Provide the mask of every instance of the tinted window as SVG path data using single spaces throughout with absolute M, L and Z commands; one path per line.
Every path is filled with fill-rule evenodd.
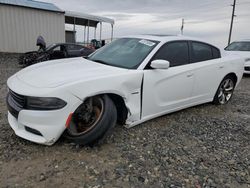
M 77 45 L 75 46 L 75 50 L 80 50 L 84 48 L 83 46 Z
M 208 60 L 213 59 L 213 55 L 212 48 L 211 46 L 203 43 L 196 42 L 192 42 L 192 46 L 191 61 L 192 63 L 204 61 Z
M 188 43 L 183 41 L 179 41 L 181 42 L 172 42 L 164 45 L 157 53 L 154 58 L 154 60 L 161 59 L 166 60 L 170 62 L 170 67 L 178 66 L 187 64 L 189 63 L 188 48 Z
M 80 50 L 82 47 L 78 45 L 67 45 L 67 49 L 70 50 Z
M 213 58 L 216 59 L 217 58 L 221 58 L 221 56 L 220 51 L 216 48 L 212 47 Z
M 49 45 L 46 49 L 48 51 L 52 50 L 56 45 L 57 44 L 53 44 Z
M 61 50 L 61 46 L 56 46 L 58 47 L 53 48 L 53 51 L 60 51 Z
M 230 51 L 250 51 L 250 42 L 234 42 L 230 44 L 225 50 Z

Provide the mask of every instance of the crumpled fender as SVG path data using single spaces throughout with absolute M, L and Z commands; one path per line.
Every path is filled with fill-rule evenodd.
M 87 98 L 93 96 L 104 94 L 115 94 L 121 96 L 124 100 L 126 106 L 128 110 L 128 117 L 126 123 L 128 126 L 134 122 L 140 120 L 141 112 L 141 91 L 143 76 L 143 71 L 133 70 L 128 70 L 118 75 L 113 75 L 109 77 L 104 77 L 101 79 L 99 78 L 95 80 L 91 80 L 83 83 L 78 83 L 68 88 L 68 91 L 83 101 Z

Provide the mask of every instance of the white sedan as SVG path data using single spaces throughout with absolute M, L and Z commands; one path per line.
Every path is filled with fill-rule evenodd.
M 129 128 L 151 119 L 179 110 L 204 103 L 212 102 L 223 105 L 231 99 L 234 89 L 240 82 L 243 74 L 244 60 L 236 56 L 230 56 L 222 57 L 220 50 L 214 46 L 196 39 L 182 36 L 155 36 L 140 35 L 121 38 L 98 50 L 86 59 L 80 58 L 68 59 L 44 62 L 24 69 L 9 78 L 7 82 L 9 90 L 7 98 L 8 112 L 8 122 L 17 135 L 23 138 L 40 144 L 53 145 L 63 133 L 69 139 L 80 144 L 93 144 L 102 139 L 111 128 L 115 126 L 117 122 L 123 124 Z
M 245 58 L 245 68 L 244 73 L 246 74 L 250 74 L 250 40 L 239 40 L 241 41 L 236 41 L 231 43 L 231 44 L 224 49 L 230 54 L 236 54 L 241 56 Z

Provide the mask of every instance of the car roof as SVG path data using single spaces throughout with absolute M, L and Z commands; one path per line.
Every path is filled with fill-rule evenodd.
M 144 34 L 140 35 L 134 35 L 124 36 L 127 38 L 140 38 L 144 39 L 157 41 L 165 43 L 168 42 L 178 40 L 188 40 L 201 42 L 206 43 L 213 46 L 218 48 L 219 49 L 217 46 L 212 43 L 205 40 L 199 38 L 193 37 L 182 35 L 166 35 L 150 34 Z
M 199 38 L 193 37 L 182 35 L 165 35 L 151 34 L 147 34 L 145 35 L 132 35 L 124 36 L 124 38 L 135 38 L 151 40 L 158 41 L 162 43 L 171 42 L 169 41 L 184 40 L 195 41 L 205 43 L 215 47 L 219 49 L 221 49 L 214 44 L 210 42 Z
M 75 43 L 54 43 L 54 45 L 76 45 L 83 46 L 83 45 Z

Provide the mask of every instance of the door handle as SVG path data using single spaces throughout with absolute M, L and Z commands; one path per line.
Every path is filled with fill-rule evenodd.
M 221 69 L 223 69 L 225 67 L 222 65 L 218 67 Z
M 191 73 L 186 76 L 188 77 L 192 77 L 193 75 L 193 73 Z

